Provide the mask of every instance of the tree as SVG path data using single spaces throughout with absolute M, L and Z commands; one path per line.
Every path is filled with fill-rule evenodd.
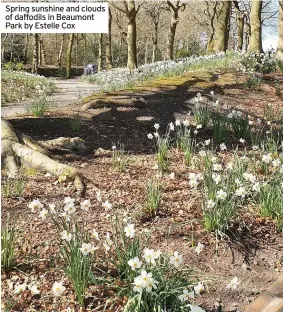
M 128 24 L 127 33 L 127 40 L 128 52 L 127 67 L 132 71 L 133 69 L 138 67 L 137 56 L 137 45 L 136 40 L 137 42 L 136 20 L 136 16 L 142 4 L 138 4 L 137 8 L 136 8 L 134 0 L 126 0 L 128 1 L 123 1 L 123 5 L 124 7 L 122 8 L 118 6 L 112 2 L 111 5 L 126 15 Z
M 62 34 L 61 37 L 61 42 L 59 51 L 57 57 L 57 63 L 60 68 L 62 64 L 62 60 L 63 50 L 64 44 L 65 34 Z
M 279 59 L 283 61 L 283 0 L 279 0 L 279 8 L 278 25 L 278 41 L 277 50 L 276 54 Z
M 180 4 L 180 0 L 179 0 L 174 3 L 171 1 L 167 1 L 167 4 L 169 9 L 171 13 L 171 17 L 168 34 L 168 40 L 167 38 L 165 57 L 168 60 L 173 60 L 173 50 L 175 37 L 177 25 L 179 21 L 179 11 L 181 10 L 185 11 L 185 5 L 184 3 Z
M 66 59 L 67 57 L 66 74 L 66 78 L 70 78 L 71 76 L 72 59 L 72 51 L 75 35 L 74 33 L 71 33 L 69 37 L 69 41 L 68 45 Z
M 215 33 L 215 40 L 213 48 L 214 53 L 215 52 L 226 51 L 228 47 L 229 33 L 230 28 L 229 25 L 229 21 L 231 9 L 231 2 L 229 1 L 224 1 L 226 0 L 222 1 L 221 2 L 220 10 L 218 15 Z
M 160 22 L 160 20 L 162 12 L 164 12 L 166 7 L 164 3 L 162 2 L 154 3 L 146 2 L 146 6 L 144 8 L 146 15 L 150 18 L 154 28 L 152 36 L 152 63 L 156 61 L 156 57 L 158 40 L 158 33 Z
M 102 71 L 103 67 L 103 35 L 101 32 L 99 35 L 99 47 L 98 62 L 98 71 Z
M 244 33 L 245 17 L 245 13 L 240 10 L 238 1 L 233 1 L 233 4 L 236 11 L 237 19 L 237 34 L 238 38 L 237 43 L 237 49 L 241 51 L 243 49 L 244 37 Z
M 252 0 L 252 4 L 250 16 L 251 33 L 249 42 L 249 46 L 248 50 L 251 52 L 259 53 L 263 52 L 262 45 L 262 33 L 261 20 L 262 4 L 262 0 Z
M 33 58 L 32 69 L 32 73 L 38 73 L 39 56 L 39 34 L 34 34 L 33 51 Z
M 215 34 L 215 18 L 217 15 L 218 2 L 214 2 L 213 4 L 212 13 L 210 11 L 210 6 L 208 1 L 205 1 L 207 8 L 207 14 L 209 18 L 210 34 L 207 45 L 206 50 L 209 51 L 210 51 L 211 47 L 211 45 L 213 41 Z
M 113 65 L 112 60 L 112 46 L 111 37 L 112 19 L 112 15 L 110 7 L 109 6 L 109 11 L 108 28 L 108 34 L 105 35 L 106 37 L 105 55 L 106 59 L 106 67 L 107 69 L 111 69 Z

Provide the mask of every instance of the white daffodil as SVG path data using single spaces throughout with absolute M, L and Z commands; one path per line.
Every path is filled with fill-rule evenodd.
M 90 200 L 85 200 L 81 202 L 80 205 L 81 209 L 87 211 L 89 211 L 90 207 L 91 209 L 91 204 Z
M 216 164 L 213 164 L 212 169 L 214 171 L 222 171 L 222 165 L 218 163 L 214 163 Z
M 52 285 L 52 289 L 54 296 L 58 297 L 62 295 L 66 288 L 66 286 L 65 288 L 62 284 L 62 282 L 55 282 L 53 286 Z
M 45 220 L 48 215 L 48 210 L 44 208 L 39 212 L 39 217 L 43 218 L 41 219 L 44 220 Z
M 131 258 L 128 262 L 129 267 L 130 266 L 132 270 L 135 270 L 141 268 L 142 264 L 142 262 L 138 259 L 140 258 L 136 257 L 132 259 Z
M 61 239 L 63 240 L 67 240 L 65 241 L 70 242 L 72 238 L 72 234 L 70 233 L 65 230 L 64 230 L 59 234 L 61 235 Z
M 68 196 L 69 197 L 65 197 L 64 200 L 64 204 L 68 205 L 69 204 L 75 204 L 75 199 Z
M 278 159 L 273 160 L 272 163 L 273 167 L 277 168 L 278 167 L 282 164 L 281 163 L 280 159 L 276 158 Z
M 181 121 L 180 120 L 176 120 L 175 123 L 176 126 L 180 126 L 181 125 Z
M 262 156 L 262 162 L 267 163 L 265 164 L 269 164 L 272 160 L 272 154 L 270 153 L 267 154 Z
M 143 251 L 143 256 L 142 256 L 145 260 L 147 263 L 151 263 L 155 265 L 155 260 L 158 259 L 161 253 L 162 252 L 154 251 L 154 249 L 145 248 Z
M 189 301 L 191 300 L 189 299 L 194 299 L 194 294 L 193 290 L 192 292 L 189 292 L 186 288 L 184 291 L 183 289 L 183 294 L 179 295 L 178 297 L 182 302 Z
M 213 209 L 214 208 L 216 204 L 213 200 L 209 199 L 206 204 L 207 209 Z
M 204 244 L 203 244 L 199 242 L 198 243 L 198 244 L 195 248 L 195 252 L 199 255 L 204 248 Z
M 256 192 L 259 192 L 260 190 L 260 184 L 261 183 L 257 182 L 253 184 L 255 185 L 252 186 L 252 190 Z
M 238 277 L 234 277 L 226 287 L 229 289 L 234 290 L 236 289 L 239 283 Z
M 102 204 L 103 209 L 104 207 L 106 211 L 112 209 L 112 205 L 108 200 L 106 201 Z
M 30 208 L 33 213 L 35 209 L 39 209 L 43 208 L 43 204 L 37 199 L 34 199 L 33 201 L 29 203 L 28 207 Z
M 89 253 L 93 253 L 95 249 L 90 243 L 82 243 L 82 247 L 80 248 L 79 248 L 83 255 L 85 256 L 89 254 Z
M 246 192 L 245 188 L 241 186 L 241 187 L 238 188 L 235 192 L 235 194 L 236 196 L 244 198 L 246 196 Z
M 175 266 L 175 268 L 179 269 L 182 265 L 183 261 L 182 255 L 180 254 L 176 251 L 175 251 L 173 256 L 170 257 L 170 263 Z
M 194 305 L 189 304 L 188 307 L 190 307 L 190 312 L 204 312 L 206 311 L 201 308 L 201 307 Z
M 49 204 L 49 209 L 50 213 L 55 214 L 56 214 L 56 212 L 55 208 L 56 208 L 55 204 Z
M 149 140 L 153 139 L 153 137 L 152 133 L 150 133 L 147 135 L 148 139 L 151 139 Z
M 28 289 L 30 290 L 33 295 L 39 294 L 40 292 L 38 289 L 36 284 L 30 284 L 32 285 L 28 285 Z
M 27 288 L 27 284 L 25 283 L 19 284 L 17 283 L 14 288 L 14 293 L 17 294 L 18 294 L 26 290 Z
M 205 140 L 205 144 L 206 146 L 210 145 L 211 140 L 209 139 L 207 140 Z
M 155 122 L 154 127 L 157 131 L 160 127 L 161 126 L 157 123 L 156 124 Z
M 212 174 L 212 178 L 213 180 L 216 184 L 217 186 L 221 181 L 221 176 L 218 174 L 214 174 L 216 173 Z
M 227 149 L 227 148 L 225 143 L 221 143 L 220 146 L 220 150 L 223 151 Z
M 217 197 L 216 195 L 217 199 L 224 200 L 227 198 L 227 194 L 224 190 L 220 189 L 221 190 L 217 191 Z
M 169 125 L 169 129 L 170 131 L 174 131 L 175 128 L 173 123 L 171 122 Z
M 133 224 L 128 224 L 124 229 L 124 230 L 126 237 L 128 237 L 133 238 L 134 236 L 135 231 L 134 226 Z
M 64 210 L 65 212 L 70 215 L 76 212 L 76 208 L 74 202 L 70 202 L 66 204 L 65 203 Z
M 194 286 L 194 290 L 197 295 L 199 295 L 205 290 L 204 286 L 200 281 L 198 284 Z
M 100 190 L 96 191 L 96 197 L 97 201 L 101 203 L 102 201 L 102 195 Z
M 98 241 L 100 241 L 99 235 L 97 231 L 94 229 L 93 229 L 91 233 L 92 237 L 96 239 Z

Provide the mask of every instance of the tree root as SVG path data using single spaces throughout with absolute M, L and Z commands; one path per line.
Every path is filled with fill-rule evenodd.
M 13 176 L 18 175 L 19 165 L 18 159 L 20 159 L 21 164 L 26 165 L 35 169 L 48 172 L 60 178 L 68 178 L 74 181 L 77 192 L 77 197 L 84 197 L 86 189 L 85 178 L 78 170 L 70 166 L 58 162 L 50 158 L 46 150 L 36 142 L 27 136 L 15 130 L 11 124 L 5 119 L 1 118 L 1 136 L 2 148 L 1 152 L 3 165 L 8 170 L 8 175 Z
M 112 108 L 113 107 L 128 107 L 141 108 L 145 108 L 149 106 L 143 98 L 133 98 L 125 96 L 121 96 L 119 97 L 114 97 L 98 98 L 87 103 L 82 107 L 83 110 L 94 109 L 108 107 Z

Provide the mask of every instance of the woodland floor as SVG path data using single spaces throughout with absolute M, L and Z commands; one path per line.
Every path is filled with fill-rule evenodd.
M 180 151 L 172 150 L 169 172 L 175 172 L 175 179 L 163 178 L 164 194 L 158 215 L 153 219 L 138 218 L 138 212 L 145 201 L 145 182 L 156 175 L 154 149 L 152 143 L 147 137 L 147 133 L 153 132 L 153 123 L 160 123 L 161 129 L 170 122 L 176 119 L 186 119 L 191 109 L 189 102 L 198 92 L 210 98 L 212 89 L 220 102 L 241 110 L 249 111 L 250 115 L 262 116 L 264 106 L 269 103 L 278 109 L 283 109 L 283 99 L 275 95 L 275 79 L 283 81 L 282 76 L 269 75 L 259 89 L 244 89 L 242 83 L 236 83 L 233 74 L 219 71 L 219 73 L 198 73 L 157 82 L 133 91 L 124 91 L 119 93 L 142 97 L 149 103 L 149 108 L 138 108 L 98 109 L 81 112 L 84 127 L 78 132 L 71 131 L 67 119 L 80 109 L 79 105 L 61 108 L 48 112 L 44 118 L 25 116 L 9 120 L 14 127 L 38 140 L 45 140 L 65 136 L 73 137 L 78 136 L 85 140 L 89 150 L 83 155 L 63 153 L 55 155 L 57 159 L 79 168 L 88 180 L 86 198 L 91 200 L 93 206 L 90 212 L 78 211 L 79 222 L 87 221 L 90 229 L 95 228 L 101 234 L 109 230 L 104 211 L 96 200 L 95 191 L 102 190 L 111 203 L 122 206 L 137 216 L 135 224 L 139 228 L 146 228 L 152 231 L 150 245 L 163 251 L 177 250 L 184 255 L 184 261 L 212 279 L 208 289 L 196 302 L 207 311 L 243 311 L 244 307 L 270 285 L 283 272 L 283 233 L 276 233 L 274 223 L 270 220 L 261 218 L 248 207 L 243 208 L 241 217 L 234 221 L 226 238 L 217 240 L 214 234 L 206 231 L 202 225 L 201 199 L 198 194 L 188 188 L 188 170 L 183 163 Z M 19 198 L 2 198 L 2 224 L 9 211 L 21 233 L 21 238 L 17 248 L 17 260 L 20 268 L 11 272 L 8 276 L 2 273 L 2 296 L 3 304 L 10 297 L 5 280 L 16 274 L 21 280 L 26 276 L 37 276 L 41 293 L 49 292 L 56 278 L 63 275 L 57 255 L 58 247 L 55 241 L 55 234 L 50 221 L 42 221 L 27 208 L 28 203 L 33 199 L 37 198 L 44 203 L 62 203 L 63 197 L 74 195 L 74 187 L 68 183 L 54 184 L 57 178 L 34 172 L 30 172 L 23 196 Z M 53 298 L 42 299 L 41 295 L 31 296 L 29 292 L 25 292 L 18 297 L 19 301 L 11 311 L 52 311 Z M 111 146 L 119 142 L 123 143 L 128 154 L 128 162 L 125 172 L 120 173 L 111 166 Z M 63 299 L 63 307 L 73 306 L 74 296 L 70 283 L 65 277 L 63 285 L 68 286 Z M 240 283 L 236 291 L 230 292 L 225 286 L 235 276 L 239 277 Z M 206 245 L 199 257 L 192 249 L 192 236 L 195 243 L 200 242 Z M 136 118 L 142 116 L 150 116 L 155 118 L 150 123 L 142 122 Z M 203 130 L 198 134 L 204 139 L 211 138 L 211 134 Z M 92 290 L 102 298 L 108 296 L 100 289 Z M 230 140 L 226 145 L 232 150 L 235 142 Z M 117 302 L 115 311 L 119 311 L 121 302 Z M 283 82 L 280 90 L 283 95 Z M 103 298 L 100 303 L 103 307 Z

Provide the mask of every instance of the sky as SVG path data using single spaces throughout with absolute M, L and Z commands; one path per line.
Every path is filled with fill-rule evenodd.
M 266 51 L 272 47 L 276 50 L 277 46 L 278 36 L 278 16 L 275 16 L 274 18 L 266 20 L 263 25 L 262 28 L 262 42 L 264 51 Z M 278 0 L 271 0 L 271 9 L 274 10 L 278 10 Z

